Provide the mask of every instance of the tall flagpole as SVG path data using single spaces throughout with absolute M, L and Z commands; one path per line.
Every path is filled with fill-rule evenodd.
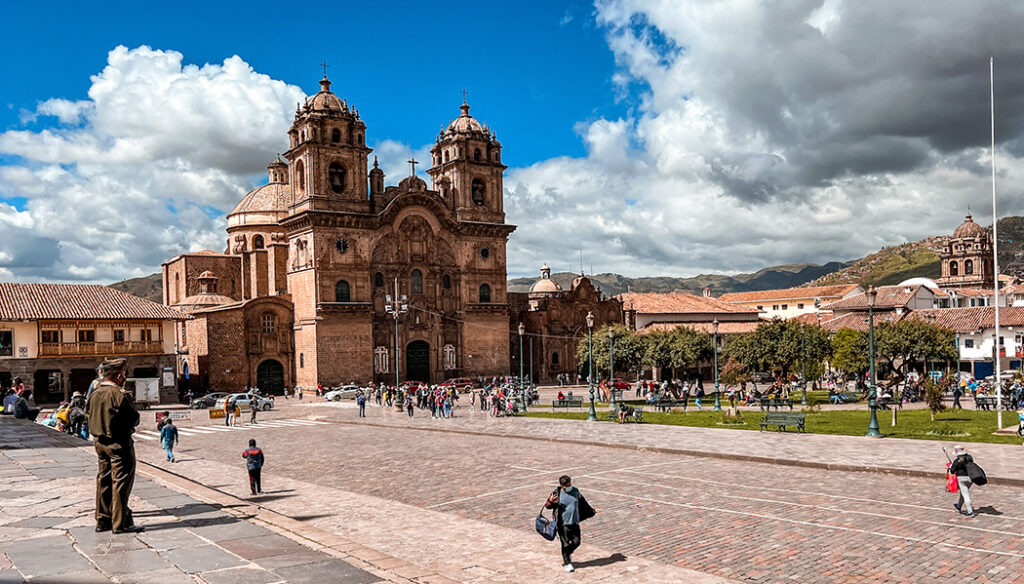
M 990 56 L 990 109 L 991 131 L 991 163 L 992 185 L 993 225 L 993 247 L 994 285 L 994 333 L 995 337 L 994 344 L 995 378 L 997 402 L 997 429 L 1002 429 L 1002 413 L 1001 390 L 1000 358 L 999 298 L 999 274 L 997 226 L 998 218 L 996 210 L 996 193 L 995 144 L 994 105 L 994 59 Z

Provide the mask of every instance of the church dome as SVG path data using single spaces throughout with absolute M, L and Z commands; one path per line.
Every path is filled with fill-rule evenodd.
M 398 187 L 402 190 L 411 191 L 425 191 L 427 187 L 425 181 L 415 176 L 410 176 L 401 180 Z
M 561 286 L 556 282 L 550 278 L 550 268 L 546 263 L 541 269 L 541 278 L 533 283 L 529 291 L 530 294 L 541 294 L 554 293 L 562 291 Z
M 290 186 L 285 183 L 271 183 L 257 188 L 245 195 L 245 196 L 227 216 L 248 213 L 286 212 L 291 203 L 292 194 Z
M 965 220 L 953 233 L 953 238 L 969 238 L 979 236 L 984 236 L 988 234 L 988 230 L 974 222 L 971 214 L 968 213 Z
M 469 114 L 470 106 L 464 102 L 460 107 L 461 115 L 451 122 L 447 128 L 447 132 L 464 133 L 468 133 L 489 134 L 488 129 L 477 120 Z
M 348 108 L 330 89 L 331 82 L 325 76 L 320 82 L 321 90 L 313 96 L 306 100 L 306 105 L 314 109 L 328 109 L 338 111 L 347 110 Z

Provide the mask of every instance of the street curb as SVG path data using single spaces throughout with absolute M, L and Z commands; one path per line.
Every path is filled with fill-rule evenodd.
M 269 509 L 256 502 L 244 500 L 222 490 L 204 485 L 188 477 L 168 470 L 138 458 L 136 463 L 147 468 L 139 471 L 150 478 L 167 484 L 200 500 L 221 505 L 224 510 L 235 509 L 255 508 L 255 513 L 242 512 L 245 519 L 262 523 L 306 546 L 329 553 L 357 567 L 396 584 L 414 584 L 424 578 L 432 584 L 458 584 L 458 581 L 372 548 L 365 547 L 357 542 L 340 535 L 308 525 Z
M 351 425 L 457 434 L 486 437 L 508 438 L 586 446 L 593 446 L 653 453 L 683 455 L 704 458 L 712 458 L 834 471 L 855 472 L 869 472 L 904 477 L 945 479 L 945 473 L 939 472 L 871 466 L 827 463 L 716 452 L 704 450 L 693 450 L 640 445 L 621 444 L 561 438 L 538 437 L 516 434 L 498 434 L 478 431 L 393 425 L 368 422 L 335 421 L 334 423 Z M 1024 479 L 988 476 L 988 484 L 1024 488 Z

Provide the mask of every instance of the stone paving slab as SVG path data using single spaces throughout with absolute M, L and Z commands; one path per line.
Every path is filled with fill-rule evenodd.
M 91 444 L 30 422 L 0 416 L 0 546 L 0 582 L 74 583 L 115 582 L 238 584 L 264 584 L 292 582 L 282 571 L 295 576 L 295 582 L 311 582 L 305 574 L 343 573 L 355 583 L 389 582 L 408 584 L 407 579 L 380 571 L 369 572 L 320 550 L 312 549 L 231 512 L 231 505 L 211 505 L 138 475 L 131 501 L 137 524 L 148 529 L 138 534 L 96 533 L 94 529 L 95 457 Z M 263 566 L 261 558 L 272 559 Z
M 329 414 L 315 417 L 329 418 L 336 422 L 396 428 L 410 428 L 497 437 L 516 437 L 540 441 L 558 441 L 569 444 L 600 445 L 640 451 L 660 452 L 836 470 L 871 471 L 926 477 L 943 477 L 946 460 L 941 449 L 951 450 L 956 442 L 789 433 L 645 424 L 584 423 L 577 420 L 530 418 L 491 418 L 477 410 L 459 409 L 455 418 L 441 420 L 423 416 L 409 418 L 387 409 L 374 407 L 368 411 L 368 418 L 359 418 L 350 412 L 323 408 Z M 1024 486 L 1024 449 L 1017 445 L 966 443 L 966 447 L 985 469 L 991 484 Z

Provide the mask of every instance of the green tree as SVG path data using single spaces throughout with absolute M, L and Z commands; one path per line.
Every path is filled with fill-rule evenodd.
M 625 371 L 635 371 L 642 365 L 645 352 L 645 341 L 634 332 L 622 325 L 605 326 L 594 330 L 593 342 L 594 372 L 595 381 L 607 377 L 610 365 L 609 352 L 610 345 L 608 332 L 610 327 L 614 332 L 614 352 L 615 370 L 620 374 Z M 585 375 L 589 371 L 587 365 L 589 352 L 588 345 L 588 337 L 584 336 L 577 346 L 577 361 Z
M 761 323 L 753 333 L 732 338 L 725 348 L 727 358 L 735 359 L 750 371 L 768 371 L 774 375 L 786 378 L 801 367 L 801 359 L 806 358 L 809 375 L 821 367 L 820 363 L 832 354 L 831 338 L 826 332 L 817 326 L 807 325 L 791 320 L 787 321 L 777 318 L 767 322 Z
M 831 364 L 846 373 L 860 376 L 867 372 L 869 368 L 868 335 L 863 332 L 845 328 L 838 330 L 832 341 L 833 354 L 830 360 Z
M 875 340 L 876 358 L 886 360 L 898 377 L 905 378 L 907 366 L 913 362 L 925 362 L 929 360 L 942 361 L 956 358 L 953 332 L 941 326 L 917 319 L 905 319 L 895 323 L 885 322 L 875 326 Z

